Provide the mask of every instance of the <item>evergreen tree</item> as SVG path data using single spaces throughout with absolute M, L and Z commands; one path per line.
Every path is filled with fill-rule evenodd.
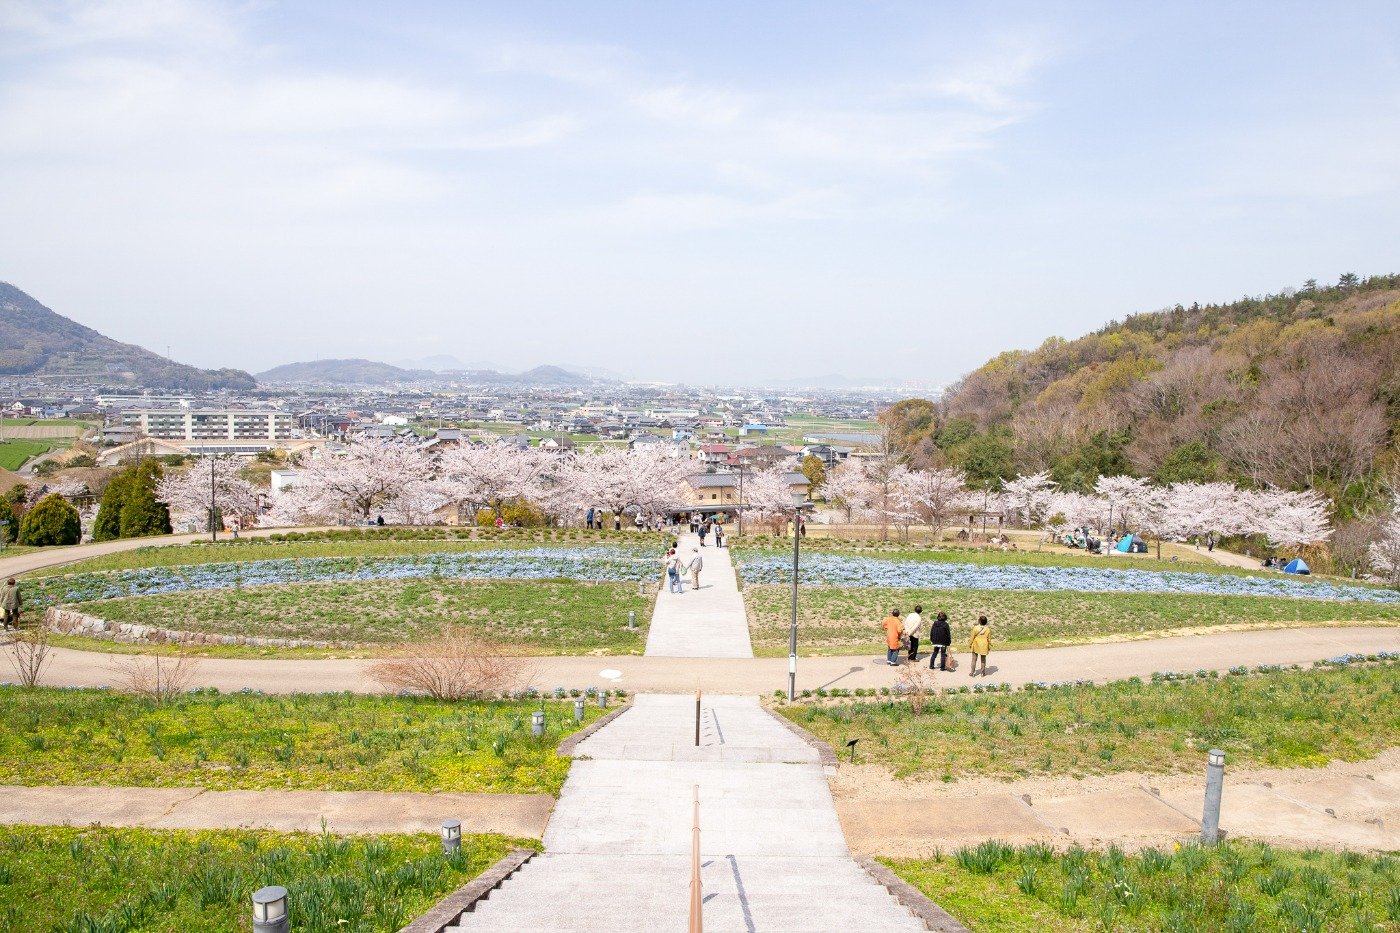
M 59 494 L 48 494 L 26 513 L 21 523 L 18 540 L 20 544 L 32 546 L 70 545 L 78 543 L 81 535 L 81 524 L 78 511 Z
M 104 493 L 94 527 L 93 537 L 96 541 L 167 534 L 171 533 L 168 508 L 156 500 L 156 486 L 163 475 L 161 464 L 153 459 L 146 459 L 124 469 L 110 481 Z
M 8 524 L 0 525 L 0 532 L 7 543 L 15 543 L 18 533 L 19 520 L 10 502 L 4 499 L 0 499 L 0 522 L 8 522 Z

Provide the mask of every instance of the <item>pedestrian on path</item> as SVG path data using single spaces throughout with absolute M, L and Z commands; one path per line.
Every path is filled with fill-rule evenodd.
M 14 578 L 9 578 L 4 587 L 3 596 L 0 596 L 0 618 L 3 618 L 4 629 L 18 629 L 20 625 L 20 617 L 23 600 L 18 584 Z
M 675 549 L 671 547 L 666 554 L 665 566 L 670 593 L 683 594 L 683 582 L 681 572 L 681 560 Z
M 715 548 L 724 548 L 724 534 L 723 525 L 717 522 L 714 526 L 714 532 Z
M 693 549 L 693 556 L 689 562 L 688 569 L 691 575 L 693 590 L 698 590 L 700 586 L 700 574 L 703 567 L 703 558 L 697 546 Z
M 929 661 L 929 668 L 934 670 L 936 663 L 941 671 L 948 671 L 949 658 L 948 653 L 951 643 L 951 632 L 946 612 L 939 611 L 930 628 L 930 641 L 932 646 Z
M 978 617 L 978 623 L 972 628 L 969 644 L 972 655 L 972 663 L 969 676 L 976 676 L 980 659 L 982 676 L 987 676 L 987 656 L 990 651 L 991 644 L 989 623 L 985 614 Z
M 708 522 L 699 526 L 698 533 L 701 548 L 705 546 L 705 540 L 709 530 L 709 525 Z
M 891 615 L 883 619 L 882 626 L 885 632 L 887 645 L 887 662 L 889 666 L 898 666 L 903 636 L 903 623 L 900 610 L 896 608 L 891 611 Z
M 921 605 L 915 605 L 914 610 L 905 618 L 903 626 L 903 633 L 908 642 L 908 660 L 912 663 L 917 661 L 918 649 L 923 622 Z
M 586 513 L 586 527 L 591 530 L 593 528 L 594 516 L 594 510 L 590 507 Z

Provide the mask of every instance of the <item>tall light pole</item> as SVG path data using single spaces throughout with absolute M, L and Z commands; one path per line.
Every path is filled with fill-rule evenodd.
M 793 525 L 793 550 L 791 614 L 789 648 L 788 701 L 792 702 L 795 698 L 795 682 L 797 642 L 798 598 L 799 569 L 802 509 L 807 504 L 805 494 L 793 493 L 794 520 Z
M 217 531 L 215 518 L 216 504 L 215 477 L 215 456 L 211 454 L 209 458 L 210 471 L 211 475 L 210 490 L 209 527 L 211 535 L 211 542 L 217 542 Z

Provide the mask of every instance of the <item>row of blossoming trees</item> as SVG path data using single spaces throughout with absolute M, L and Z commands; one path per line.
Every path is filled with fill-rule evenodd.
M 825 486 L 825 496 L 840 506 L 849 519 L 871 521 L 906 532 L 912 526 L 924 526 L 933 536 L 975 514 L 994 513 L 1016 524 L 1049 528 L 1057 532 L 1083 527 L 1105 531 L 1115 528 L 1158 540 L 1223 535 L 1263 535 L 1275 548 L 1298 548 L 1324 542 L 1331 536 L 1328 500 L 1316 492 L 1242 488 L 1227 482 L 1156 485 L 1148 480 L 1124 476 L 1102 477 L 1091 495 L 1058 488 L 1044 472 L 1007 481 L 999 491 L 969 489 L 961 471 L 946 469 L 916 470 L 887 462 L 849 463 L 832 473 Z

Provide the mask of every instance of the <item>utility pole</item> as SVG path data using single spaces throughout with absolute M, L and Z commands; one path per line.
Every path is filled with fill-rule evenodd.
M 209 526 L 211 537 L 211 542 L 217 542 L 217 530 L 215 518 L 216 503 L 215 480 L 215 457 L 211 455 L 209 458 L 210 474 L 211 472 L 210 491 Z

